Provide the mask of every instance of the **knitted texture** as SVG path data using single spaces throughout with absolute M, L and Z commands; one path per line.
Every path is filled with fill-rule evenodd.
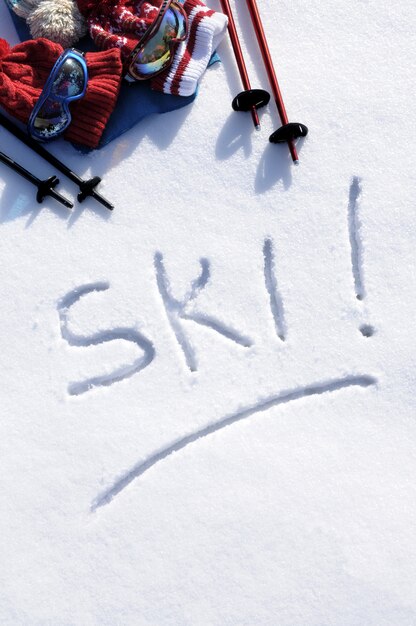
M 212 55 L 225 34 L 227 26 L 227 19 L 225 15 L 209 9 L 199 0 L 187 0 L 185 7 L 188 17 L 188 31 L 186 39 L 180 43 L 176 51 L 172 65 L 166 71 L 155 77 L 152 81 L 152 88 L 175 95 L 187 96 L 193 94 L 197 88 L 198 82 L 205 71 Z
M 33 40 L 19 44 L 11 48 L 5 39 L 0 39 L 0 105 L 11 115 L 23 122 L 27 123 L 34 106 L 41 94 L 44 85 L 48 78 L 54 64 L 63 50 L 60 45 L 50 42 L 45 39 Z
M 178 45 L 171 66 L 151 80 L 152 88 L 165 93 L 184 96 L 192 95 L 196 90 L 198 82 L 208 66 L 211 55 L 226 32 L 227 20 L 225 15 L 208 9 L 200 0 L 186 0 L 182 6 L 188 17 L 188 32 L 185 40 Z M 77 0 L 81 13 L 86 17 L 90 34 L 98 48 L 106 49 L 115 47 L 119 49 L 127 72 L 127 62 L 132 52 L 158 15 L 161 0 L 154 0 L 154 5 L 148 2 L 127 0 Z
M 9 4 L 15 13 L 26 20 L 33 38 L 44 37 L 52 41 L 60 44 L 65 48 L 70 47 L 77 43 L 87 32 L 86 22 L 79 10 L 75 0 L 8 0 Z
M 78 6 L 82 14 L 86 17 L 90 34 L 96 45 L 99 49 L 119 48 L 123 61 L 126 61 L 147 30 L 158 16 L 159 8 L 162 0 L 154 0 L 154 5 L 148 2 L 124 0 L 78 0 Z
M 74 45 L 82 37 L 87 33 L 87 25 L 76 4 L 73 0 L 41 0 L 37 6 L 30 12 L 27 18 L 27 23 L 33 38 L 44 37 L 61 44 L 64 48 L 68 48 Z
M 122 65 L 119 49 L 87 53 L 85 57 L 88 69 L 88 85 L 85 97 L 73 103 L 71 110 L 72 122 L 65 134 L 67 140 L 94 148 L 98 146 L 99 142 L 110 116 L 116 105 L 120 87 L 122 72 Z
M 61 46 L 48 40 L 42 38 L 21 43 L 11 48 L 4 39 L 0 39 L 0 106 L 23 123 L 27 123 L 34 107 L 42 92 L 44 86 L 57 59 L 64 50 Z M 122 67 L 119 50 L 113 50 L 86 54 L 89 79 L 86 93 L 83 98 L 70 106 L 72 121 L 64 135 L 66 139 L 91 148 L 97 147 L 103 131 L 117 101 L 122 71 Z

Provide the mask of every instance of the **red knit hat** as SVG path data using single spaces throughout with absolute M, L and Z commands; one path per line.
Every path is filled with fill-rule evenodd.
M 0 106 L 10 114 L 24 123 L 28 122 L 29 118 L 56 61 L 63 51 L 61 46 L 48 40 L 42 38 L 26 41 L 11 48 L 5 39 L 0 39 Z M 70 106 L 72 121 L 63 136 L 68 140 L 92 148 L 96 148 L 117 100 L 121 80 L 122 68 L 120 53 L 117 49 L 102 52 L 86 53 L 85 58 L 88 69 L 88 86 L 85 96 Z
M 163 72 L 151 80 L 152 88 L 167 93 L 186 96 L 191 95 L 196 91 L 198 81 L 206 69 L 212 54 L 226 32 L 227 20 L 225 15 L 209 9 L 199 0 L 185 0 L 182 6 L 188 17 L 188 31 L 186 39 L 178 45 L 172 65 Z M 158 15 L 162 0 L 154 0 L 150 3 L 142 0 L 77 0 L 80 11 L 87 19 L 90 35 L 99 49 L 116 48 L 120 50 L 122 59 L 125 63 L 125 72 L 127 68 L 126 64 L 129 56 Z

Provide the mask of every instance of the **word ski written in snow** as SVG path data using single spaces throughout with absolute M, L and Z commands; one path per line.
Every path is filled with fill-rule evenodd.
M 212 316 L 192 310 L 192 305 L 211 279 L 211 265 L 209 259 L 200 258 L 200 273 L 191 284 L 189 290 L 180 301 L 174 296 L 162 254 L 158 251 L 153 258 L 157 285 L 166 316 L 174 336 L 183 354 L 186 365 L 191 372 L 197 371 L 198 365 L 196 352 L 187 334 L 186 322 L 190 321 L 208 328 L 244 348 L 252 346 L 253 340 Z M 119 368 L 109 374 L 95 376 L 83 381 L 71 383 L 68 388 L 69 395 L 80 395 L 97 386 L 107 386 L 132 376 L 145 368 L 154 360 L 156 352 L 152 341 L 134 328 L 120 327 L 86 336 L 77 335 L 69 329 L 69 312 L 72 306 L 89 293 L 109 290 L 110 284 L 105 282 L 83 285 L 73 290 L 63 297 L 58 304 L 62 337 L 73 347 L 88 347 L 120 339 L 136 344 L 140 350 L 140 356 L 132 363 Z M 263 244 L 264 280 L 277 337 L 282 341 L 286 340 L 288 332 L 282 295 L 279 290 L 276 272 L 276 262 L 273 241 L 268 237 Z M 356 298 L 362 302 L 365 298 L 362 264 L 362 246 L 359 234 L 358 201 L 361 192 L 360 179 L 355 176 L 351 181 L 349 198 L 348 213 L 349 236 L 351 249 L 351 262 Z M 364 324 L 359 328 L 362 334 L 369 338 L 374 332 L 374 328 L 368 324 Z
M 185 322 L 190 321 L 208 328 L 246 349 L 254 344 L 253 340 L 212 316 L 191 310 L 192 304 L 211 279 L 211 265 L 208 259 L 203 258 L 199 260 L 201 271 L 197 278 L 191 283 L 190 288 L 183 299 L 179 300 L 174 297 L 161 252 L 156 253 L 154 259 L 156 281 L 168 322 L 184 357 L 186 365 L 191 372 L 197 371 L 198 365 L 196 352 L 187 334 Z M 107 386 L 132 376 L 147 367 L 155 358 L 155 349 L 151 340 L 134 328 L 122 327 L 101 331 L 89 336 L 78 335 L 71 331 L 69 321 L 70 309 L 82 298 L 91 293 L 105 291 L 110 288 L 109 283 L 103 282 L 79 286 L 64 296 L 58 303 L 58 310 L 61 326 L 61 333 L 64 340 L 74 347 L 89 347 L 120 339 L 137 344 L 141 354 L 133 363 L 122 367 L 109 374 L 95 376 L 83 381 L 71 383 L 68 388 L 69 395 L 80 395 L 97 386 Z M 284 341 L 286 333 L 282 300 L 279 294 L 274 269 L 274 256 L 272 240 L 267 239 L 264 244 L 264 269 L 265 283 L 269 296 L 271 310 L 274 320 L 278 337 Z

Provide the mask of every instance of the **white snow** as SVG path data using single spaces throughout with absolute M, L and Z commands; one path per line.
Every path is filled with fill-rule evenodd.
M 294 1 L 258 2 L 290 119 L 308 124 L 311 134 L 300 144 L 300 167 L 293 168 L 286 147 L 269 145 L 268 136 L 280 124 L 273 104 L 261 113 L 262 131 L 256 134 L 249 115 L 232 112 L 230 102 L 241 86 L 228 40 L 220 48 L 223 64 L 207 71 L 194 106 L 145 121 L 101 151 L 85 157 L 61 140 L 50 149 L 81 174 L 102 175 L 101 192 L 117 204 L 112 214 L 90 199 L 69 212 L 50 199 L 38 206 L 31 185 L 0 166 L 0 392 L 0 624 L 5 625 L 135 625 L 412 626 L 416 625 L 415 278 L 415 5 L 409 0 Z M 244 1 L 235 10 L 253 86 L 268 87 Z M 1 148 L 43 178 L 56 172 L 0 128 Z M 17 37 L 4 3 L 0 5 L 0 35 L 17 44 Z M 96 378 L 97 386 L 72 396 L 71 385 Z M 138 359 L 140 371 L 104 387 L 98 383 L 132 373 L 129 368 Z M 61 176 L 60 190 L 73 198 L 77 188 Z M 100 332 L 107 342 L 91 346 Z

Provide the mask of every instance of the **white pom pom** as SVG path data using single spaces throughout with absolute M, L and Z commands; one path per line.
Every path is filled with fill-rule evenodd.
M 75 0 L 40 0 L 38 6 L 33 9 L 27 19 L 31 34 L 33 38 L 44 37 L 62 45 L 65 48 L 71 47 L 87 32 L 86 23 L 78 8 Z

